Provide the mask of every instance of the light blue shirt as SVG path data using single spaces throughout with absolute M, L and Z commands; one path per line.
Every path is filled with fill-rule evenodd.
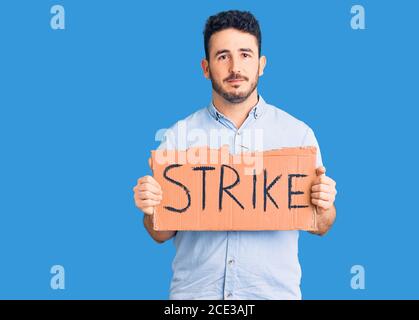
M 301 271 L 298 256 L 299 231 L 178 231 L 173 239 L 176 251 L 172 265 L 173 275 L 170 287 L 170 299 L 301 299 L 300 283 Z M 312 129 L 304 123 L 280 109 L 266 103 L 259 94 L 258 104 L 253 107 L 241 127 L 237 129 L 232 121 L 218 111 L 212 103 L 207 107 L 199 110 L 173 125 L 164 135 L 159 148 L 163 148 L 184 150 L 190 147 L 204 144 L 213 148 L 219 148 L 226 141 L 202 137 L 199 132 L 220 131 L 229 144 L 231 153 L 257 150 L 262 147 L 250 139 L 237 139 L 245 133 L 263 132 L 262 145 L 263 150 L 277 149 L 283 147 L 314 146 L 318 147 L 317 166 L 322 165 L 320 150 Z M 185 133 L 189 138 L 185 143 Z

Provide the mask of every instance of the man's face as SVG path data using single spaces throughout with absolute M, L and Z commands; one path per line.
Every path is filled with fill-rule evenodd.
M 202 65 L 205 76 L 211 80 L 213 89 L 217 93 L 230 103 L 240 103 L 246 100 L 254 91 L 257 86 L 259 77 L 263 74 L 263 70 L 266 62 L 265 57 L 259 58 L 257 40 L 255 36 L 235 29 L 230 28 L 216 33 L 211 36 L 209 44 L 209 61 L 203 60 Z

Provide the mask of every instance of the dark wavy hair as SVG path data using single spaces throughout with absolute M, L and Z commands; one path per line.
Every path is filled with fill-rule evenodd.
M 209 43 L 211 36 L 215 33 L 229 28 L 233 28 L 253 35 L 256 37 L 258 45 L 259 57 L 261 54 L 261 33 L 259 23 L 252 13 L 246 11 L 230 10 L 228 11 L 224 11 L 217 14 L 209 17 L 206 22 L 204 30 L 204 42 L 206 58 L 209 62 Z

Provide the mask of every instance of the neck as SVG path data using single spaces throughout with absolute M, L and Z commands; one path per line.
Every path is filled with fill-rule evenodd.
M 240 103 L 231 103 L 214 91 L 213 92 L 213 103 L 217 110 L 232 121 L 235 125 L 239 129 L 244 122 L 248 115 L 250 111 L 258 102 L 258 94 L 256 88 L 249 97 L 244 101 Z

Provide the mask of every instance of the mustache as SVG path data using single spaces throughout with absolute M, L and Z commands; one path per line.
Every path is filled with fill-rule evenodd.
M 244 80 L 248 81 L 250 79 L 246 78 L 248 77 L 242 76 L 239 74 L 231 74 L 230 76 L 224 79 L 224 81 L 235 80 Z

